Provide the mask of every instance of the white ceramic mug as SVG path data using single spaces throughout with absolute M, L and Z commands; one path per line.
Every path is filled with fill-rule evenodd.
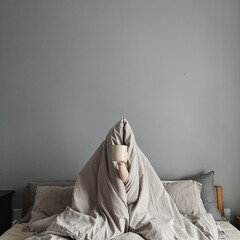
M 111 158 L 112 156 L 112 161 L 121 162 L 126 162 L 127 160 L 127 146 L 125 145 L 113 145 L 112 147 Z

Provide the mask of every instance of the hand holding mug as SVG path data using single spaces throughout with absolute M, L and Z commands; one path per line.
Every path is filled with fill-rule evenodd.
M 112 161 L 116 161 L 118 163 L 123 163 L 127 162 L 128 158 L 127 146 L 125 145 L 113 145 L 112 147 L 111 158 L 112 156 Z

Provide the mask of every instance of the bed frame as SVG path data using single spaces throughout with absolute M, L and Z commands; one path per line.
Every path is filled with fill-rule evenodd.
M 222 186 L 215 186 L 215 193 L 216 201 L 216 205 L 222 217 L 223 215 L 224 217 L 224 209 L 223 194 L 223 190 Z
M 25 216 L 30 208 L 30 199 L 29 186 L 26 186 L 25 189 L 25 193 L 24 208 L 24 214 L 23 215 Z
M 223 188 L 220 186 L 215 186 L 215 192 L 216 202 L 216 206 L 218 209 L 222 217 L 223 215 L 224 217 L 224 210 L 223 193 Z M 24 211 L 24 217 L 28 211 L 30 207 L 30 199 L 29 190 L 29 186 L 26 186 L 25 190 L 25 194 Z

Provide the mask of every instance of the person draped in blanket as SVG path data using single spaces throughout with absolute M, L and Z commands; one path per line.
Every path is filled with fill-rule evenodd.
M 200 223 L 196 226 L 180 214 L 175 204 L 165 189 L 161 181 L 148 160 L 137 144 L 132 130 L 126 119 L 121 119 L 108 133 L 105 139 L 83 168 L 78 175 L 74 188 L 71 207 L 67 207 L 64 211 L 57 216 L 55 220 L 48 224 L 46 231 L 37 236 L 32 237 L 31 240 L 44 240 L 67 239 L 60 236 L 78 239 L 104 240 L 108 239 L 121 240 L 125 239 L 170 240 L 214 240 L 218 239 L 216 225 L 211 215 L 196 216 Z M 112 153 L 113 146 L 119 146 L 126 149 L 123 152 L 119 152 L 120 159 L 114 159 Z M 40 228 L 45 230 L 41 220 Z

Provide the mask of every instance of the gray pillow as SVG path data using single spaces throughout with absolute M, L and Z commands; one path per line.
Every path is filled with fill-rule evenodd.
M 69 180 L 71 181 L 37 181 L 31 182 L 27 185 L 29 185 L 29 192 L 30 204 L 30 208 L 27 213 L 19 222 L 20 223 L 25 223 L 30 221 L 31 217 L 31 213 L 34 203 L 36 195 L 36 192 L 37 186 L 59 186 L 63 187 L 68 186 L 74 186 L 75 182 L 76 181 Z
M 221 220 L 222 220 L 222 218 L 219 211 L 216 206 L 216 202 L 214 184 L 214 171 L 211 171 L 211 172 L 197 176 L 191 178 L 191 179 L 201 183 L 202 184 L 202 188 L 201 197 L 205 208 L 207 212 L 212 214 L 213 218 L 218 221 Z

